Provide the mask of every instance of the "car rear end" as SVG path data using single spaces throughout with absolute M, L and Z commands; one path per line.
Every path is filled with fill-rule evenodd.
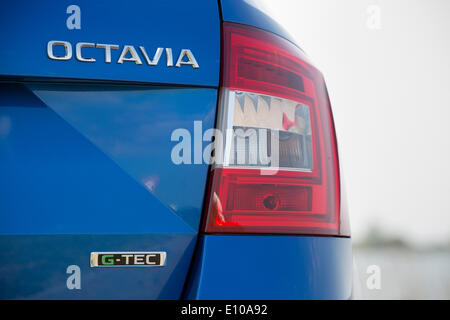
M 130 1 L 126 7 L 117 2 L 98 2 L 78 1 L 76 9 L 69 3 L 22 1 L 1 4 L 0 38 L 4 44 L 0 57 L 0 259 L 0 298 L 8 299 L 346 299 L 352 296 L 352 254 L 345 199 L 342 195 L 336 139 L 332 114 L 323 76 L 277 24 L 251 4 L 241 1 L 214 1 L 194 2 L 187 7 L 179 0 L 169 2 Z M 108 253 L 162 252 L 166 260 L 160 265 L 99 266 L 89 260 L 93 254 Z M 80 21 L 73 20 L 78 9 Z M 78 271 L 79 283 L 72 277 Z

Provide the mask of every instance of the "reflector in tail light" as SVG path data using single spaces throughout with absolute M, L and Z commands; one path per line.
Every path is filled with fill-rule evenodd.
M 254 233 L 346 235 L 342 226 L 347 221 L 340 221 L 339 169 L 333 121 L 325 84 L 321 73 L 309 63 L 299 48 L 279 36 L 253 27 L 230 23 L 223 23 L 222 78 L 217 126 L 225 136 L 222 155 L 216 154 L 220 159 L 212 168 L 210 177 L 203 231 L 207 233 Z

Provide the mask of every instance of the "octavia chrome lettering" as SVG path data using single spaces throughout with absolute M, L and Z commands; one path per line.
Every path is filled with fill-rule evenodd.
M 75 59 L 81 62 L 97 62 L 95 58 L 87 56 L 83 51 L 83 48 L 92 48 L 102 50 L 104 51 L 104 63 L 112 63 L 112 50 L 119 50 L 120 54 L 116 62 L 118 64 L 122 64 L 126 62 L 133 62 L 137 65 L 143 65 L 144 61 L 148 66 L 157 66 L 161 59 L 164 52 L 166 56 L 166 67 L 180 67 L 183 65 L 191 66 L 195 69 L 199 68 L 199 65 L 194 55 L 190 49 L 181 49 L 175 64 L 174 64 L 172 48 L 163 48 L 159 47 L 152 51 L 148 51 L 145 47 L 139 45 L 138 49 L 132 45 L 124 45 L 123 48 L 115 44 L 109 44 L 80 42 L 75 45 Z M 59 41 L 53 40 L 48 42 L 47 47 L 47 54 L 50 59 L 55 60 L 66 61 L 72 59 L 73 53 L 73 49 L 71 43 L 64 41 Z M 61 55 L 55 55 L 54 48 L 58 46 L 64 48 L 64 53 Z

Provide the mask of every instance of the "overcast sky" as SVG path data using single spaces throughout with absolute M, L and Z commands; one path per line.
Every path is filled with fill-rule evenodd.
M 362 238 L 369 225 L 376 223 L 386 232 L 402 236 L 421 245 L 450 240 L 450 0 L 267 0 L 265 2 L 271 13 L 293 36 L 320 70 L 324 73 L 333 107 L 348 198 L 353 236 L 357 240 Z

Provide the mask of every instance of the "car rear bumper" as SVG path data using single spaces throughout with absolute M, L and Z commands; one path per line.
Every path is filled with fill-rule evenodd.
M 352 297 L 352 251 L 350 238 L 298 236 L 227 235 L 205 235 L 200 238 L 189 281 L 186 288 L 184 298 L 189 299 L 348 299 Z

